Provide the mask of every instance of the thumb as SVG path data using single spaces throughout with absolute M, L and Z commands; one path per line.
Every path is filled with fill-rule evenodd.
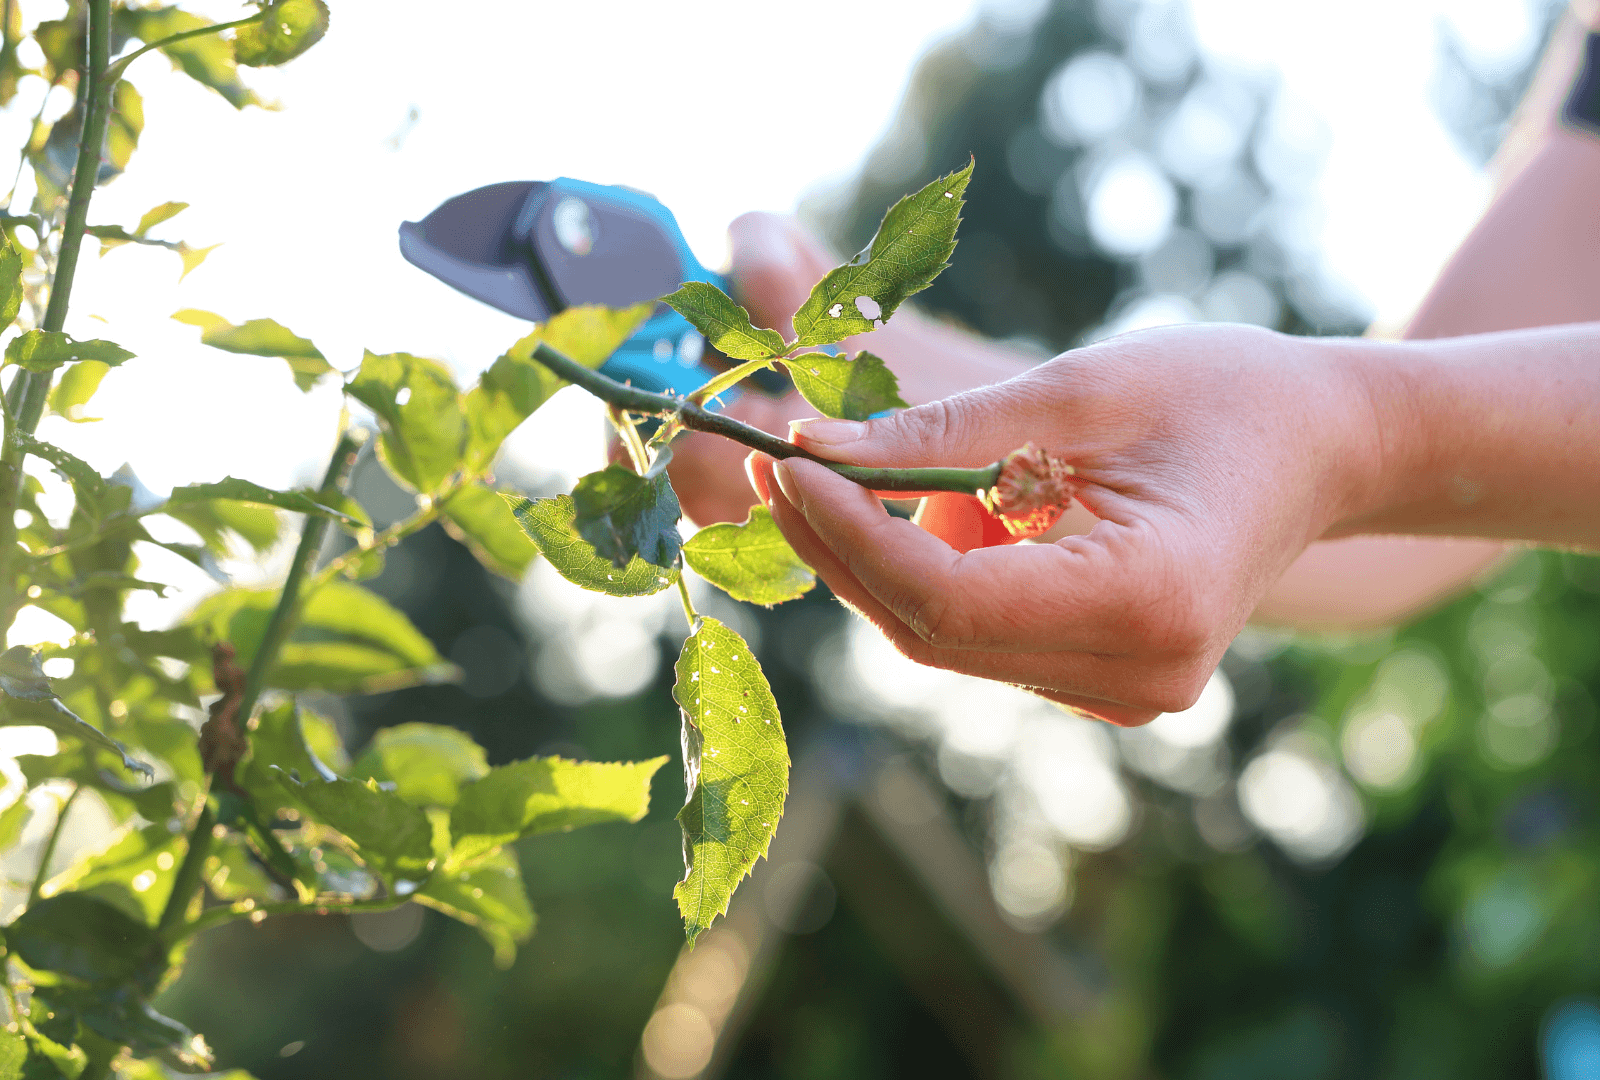
M 978 388 L 886 416 L 865 421 L 811 419 L 790 421 L 795 443 L 818 456 L 843 463 L 885 467 L 918 467 L 929 466 L 974 467 L 992 463 L 1029 441 L 1054 446 L 1057 418 L 1052 416 L 1041 384 L 1028 373 L 1002 384 Z
M 836 262 L 821 243 L 790 217 L 767 213 L 748 213 L 736 219 L 729 227 L 731 254 L 730 272 L 736 293 L 756 325 L 775 329 L 787 336 L 792 334 L 792 318 L 813 287 Z

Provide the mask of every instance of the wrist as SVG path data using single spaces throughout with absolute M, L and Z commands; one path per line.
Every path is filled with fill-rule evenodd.
M 1322 350 L 1346 406 L 1335 432 L 1331 490 L 1336 494 L 1325 536 L 1329 538 L 1360 533 L 1393 531 L 1389 521 L 1416 490 L 1417 480 L 1426 470 L 1424 461 L 1430 441 L 1426 429 L 1430 412 L 1421 406 L 1426 378 L 1394 344 L 1358 339 L 1318 339 L 1314 347 Z

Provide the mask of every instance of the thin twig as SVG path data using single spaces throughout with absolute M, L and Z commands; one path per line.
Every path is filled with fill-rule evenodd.
M 800 457 L 821 464 L 844 477 L 873 490 L 907 493 L 935 491 L 951 491 L 972 494 L 992 488 L 999 479 L 1002 462 L 978 468 L 884 468 L 850 465 L 830 461 L 778 437 L 680 397 L 654 393 L 623 384 L 572 360 L 541 341 L 532 352 L 532 358 L 564 379 L 579 386 L 619 409 L 662 417 L 675 421 L 684 428 L 720 435 L 778 459 Z
M 75 785 L 72 791 L 62 803 L 43 850 L 29 894 L 28 905 L 32 906 L 40 897 L 42 888 L 49 876 L 49 867 L 54 857 L 69 811 L 83 789 L 81 785 Z

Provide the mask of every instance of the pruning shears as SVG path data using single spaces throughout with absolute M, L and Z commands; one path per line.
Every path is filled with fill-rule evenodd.
M 671 211 L 651 195 L 626 187 L 601 185 L 564 177 L 549 181 L 518 181 L 487 185 L 449 199 L 420 221 L 400 224 L 400 251 L 408 261 L 467 295 L 518 318 L 541 322 L 568 307 L 586 304 L 626 306 L 672 293 L 682 282 L 703 280 L 727 291 L 728 280 L 702 266 L 688 246 Z M 685 318 L 660 303 L 648 320 L 602 367 L 603 374 L 651 391 L 689 393 L 716 373 L 706 362 L 706 341 Z M 724 405 L 738 395 L 736 390 L 720 395 Z

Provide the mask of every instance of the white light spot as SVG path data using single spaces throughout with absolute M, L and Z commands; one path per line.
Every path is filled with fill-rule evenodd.
M 954 198 L 953 194 L 950 192 L 945 192 L 944 195 L 945 198 Z
M 828 313 L 830 317 L 837 318 L 841 316 L 842 312 L 842 304 L 837 303 L 828 309 Z
M 872 297 L 863 295 L 855 298 L 854 304 L 863 317 L 869 320 L 877 320 L 881 314 L 881 307 Z
M 1318 757 L 1289 746 L 1279 746 L 1256 757 L 1239 777 L 1239 800 L 1244 814 L 1292 856 L 1308 862 L 1327 862 L 1340 856 L 1359 839 L 1365 823 L 1360 801 L 1339 772 Z
M 409 401 L 411 397 L 412 391 L 410 387 L 404 387 L 399 390 L 394 399 L 397 406 L 405 406 Z
M 153 870 L 145 870 L 132 879 L 131 884 L 134 891 L 140 893 L 146 891 L 155 883 L 157 875 Z

